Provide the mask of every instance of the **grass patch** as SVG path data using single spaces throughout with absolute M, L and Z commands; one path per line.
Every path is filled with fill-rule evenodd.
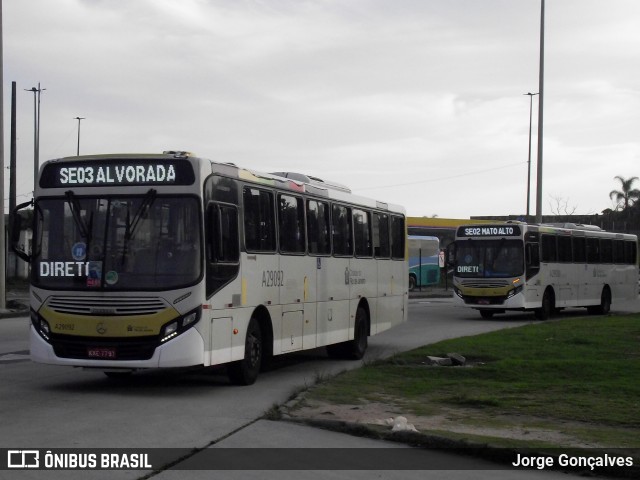
M 386 402 L 415 415 L 430 415 L 442 412 L 455 416 L 457 421 L 494 427 L 497 422 L 503 427 L 526 429 L 541 423 L 551 429 L 603 447 L 640 447 L 640 315 L 576 318 L 540 323 L 469 337 L 439 342 L 349 371 L 318 385 L 308 392 L 306 398 L 331 403 L 360 405 L 369 402 Z M 434 367 L 426 365 L 426 356 L 443 356 L 448 352 L 456 352 L 466 356 L 469 367 Z

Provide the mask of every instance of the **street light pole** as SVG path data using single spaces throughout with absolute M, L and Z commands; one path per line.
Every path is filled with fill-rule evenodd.
M 78 120 L 78 124 L 77 141 L 77 156 L 79 156 L 80 138 L 80 128 L 81 120 L 85 119 L 85 117 L 75 117 L 76 120 Z
M 538 131 L 537 174 L 536 217 L 536 223 L 542 223 L 542 189 L 543 167 L 543 111 L 544 89 L 544 30 L 545 8 L 545 0 L 541 0 L 540 42 L 540 56 L 539 79 L 539 99 L 538 122 Z
M 41 88 L 39 82 L 37 88 L 33 87 L 30 89 L 26 89 L 24 91 L 33 92 L 34 96 L 34 175 L 34 191 L 36 186 L 39 167 L 39 142 L 40 120 L 40 95 L 42 91 L 47 90 Z
M 533 96 L 538 95 L 538 93 L 533 93 L 529 92 L 523 95 L 530 95 L 530 118 L 529 131 L 528 154 L 528 165 L 527 188 L 527 193 L 526 214 L 527 222 L 529 221 L 530 211 L 530 202 L 531 168 L 531 155 L 532 133 L 532 100 Z
M 6 284 L 5 261 L 6 240 L 5 233 L 4 198 L 4 103 L 3 86 L 4 82 L 3 55 L 3 42 L 2 19 L 2 0 L 0 0 L 0 233 L 0 241 L 0 309 L 6 308 Z

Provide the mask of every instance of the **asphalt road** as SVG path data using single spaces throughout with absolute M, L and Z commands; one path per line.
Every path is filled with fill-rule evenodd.
M 207 454 L 207 448 L 250 448 L 292 447 L 377 448 L 408 448 L 402 446 L 281 422 L 259 420 L 272 406 L 286 402 L 296 392 L 320 378 L 361 364 L 356 362 L 330 360 L 321 349 L 279 358 L 273 370 L 262 375 L 256 384 L 248 387 L 236 387 L 229 384 L 223 371 L 157 371 L 139 373 L 124 382 L 114 382 L 100 372 L 35 364 L 28 360 L 28 318 L 0 318 L 0 448 L 97 448 L 168 448 L 193 449 L 197 452 L 184 461 L 193 461 Z M 482 320 L 476 311 L 456 307 L 446 298 L 419 298 L 410 300 L 409 322 L 370 339 L 367 359 L 378 358 L 444 339 L 470 335 L 534 322 L 533 315 L 516 314 L 496 316 L 493 320 Z M 408 471 L 399 469 L 368 471 L 225 471 L 215 475 L 203 470 L 154 472 L 148 471 L 0 471 L 0 478 L 117 478 L 130 479 L 151 478 L 164 480 L 176 478 L 277 478 L 375 478 L 442 478 L 441 470 Z M 513 478 L 513 471 L 490 469 L 494 466 L 481 460 L 422 450 L 424 455 L 433 455 L 433 465 L 446 465 L 446 478 Z M 537 478 L 567 478 L 563 473 L 533 471 L 517 471 L 518 479 L 533 475 Z M 640 301 L 614 305 L 613 310 L 619 312 L 640 311 Z M 242 457 L 243 465 L 251 466 L 251 455 Z M 170 451 L 162 462 L 172 460 Z M 187 465 L 182 461 L 176 468 Z

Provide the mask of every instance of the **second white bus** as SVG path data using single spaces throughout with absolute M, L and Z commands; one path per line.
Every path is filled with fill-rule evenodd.
M 570 307 L 586 307 L 590 313 L 608 314 L 612 302 L 624 299 L 636 299 L 638 294 L 638 248 L 636 235 L 606 232 L 597 227 L 571 224 L 553 225 L 534 225 L 523 223 L 467 225 L 458 228 L 454 244 L 449 248 L 448 261 L 453 268 L 454 299 L 461 305 L 479 310 L 483 318 L 491 318 L 494 314 L 512 310 L 534 311 L 537 319 L 547 319 L 558 309 Z

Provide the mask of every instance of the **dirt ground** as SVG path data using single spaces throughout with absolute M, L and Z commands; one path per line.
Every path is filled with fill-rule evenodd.
M 303 395 L 290 402 L 280 409 L 283 416 L 298 421 L 322 421 L 345 422 L 351 425 L 379 428 L 387 428 L 390 432 L 394 420 L 401 416 L 405 417 L 408 425 L 413 425 L 418 432 L 427 435 L 442 435 L 447 432 L 475 437 L 480 437 L 518 440 L 530 442 L 543 442 L 550 446 L 585 448 L 603 447 L 595 443 L 588 443 L 577 438 L 569 433 L 573 429 L 579 430 L 589 426 L 576 423 L 563 422 L 555 428 L 545 427 L 551 424 L 548 420 L 515 416 L 492 417 L 490 422 L 474 411 L 461 409 L 442 410 L 439 414 L 428 416 L 419 416 L 404 412 L 391 404 L 379 403 L 369 403 L 361 405 L 344 405 L 324 403 L 319 401 L 306 399 Z

